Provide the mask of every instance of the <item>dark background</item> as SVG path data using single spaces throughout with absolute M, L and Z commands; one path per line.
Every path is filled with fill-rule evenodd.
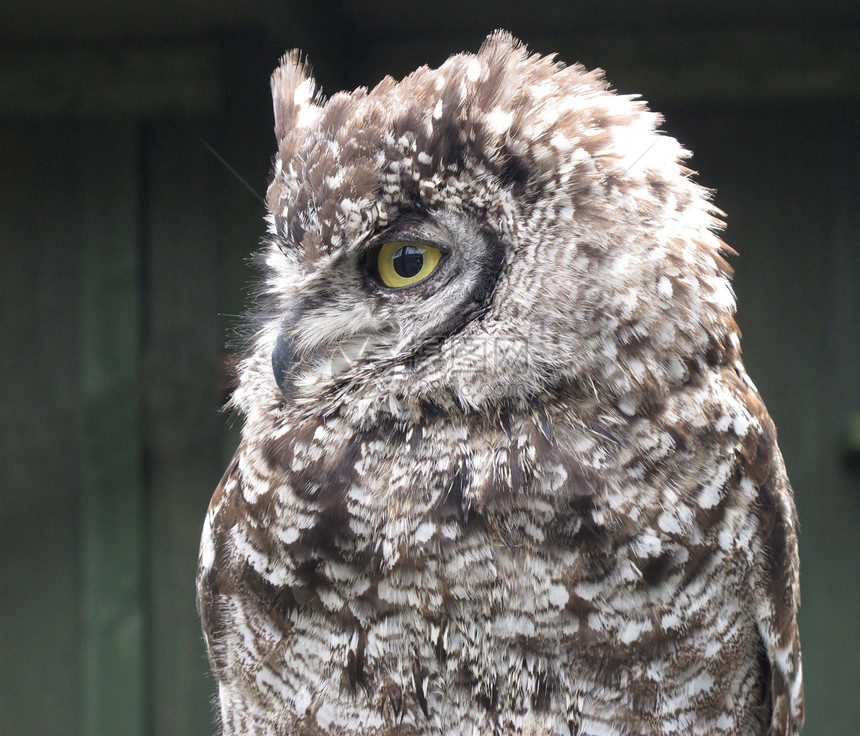
M 326 92 L 374 83 L 386 73 L 399 78 L 420 63 L 437 64 L 454 51 L 476 50 L 486 33 L 504 26 L 540 52 L 604 68 L 618 91 L 639 93 L 666 116 L 666 129 L 696 153 L 691 165 L 728 215 L 727 241 L 741 254 L 734 262 L 747 365 L 776 421 L 800 512 L 803 603 L 801 618 L 808 703 L 808 736 L 860 734 L 860 374 L 860 4 L 849 0 L 702 3 L 677 0 L 588 3 L 497 0 L 394 3 L 373 0 L 276 3 L 272 0 L 158 0 L 144 4 L 125 0 L 8 0 L 0 6 L 0 259 L 0 734 L 201 736 L 213 733 L 213 691 L 194 609 L 194 575 L 199 534 L 206 503 L 236 443 L 236 430 L 219 411 L 228 391 L 226 342 L 241 311 L 251 273 L 246 260 L 264 232 L 262 202 L 274 147 L 267 77 L 286 48 L 305 49 Z

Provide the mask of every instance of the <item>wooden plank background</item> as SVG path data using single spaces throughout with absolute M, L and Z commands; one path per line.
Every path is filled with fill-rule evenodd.
M 11 735 L 23 723 L 32 734 L 82 734 L 81 640 L 82 616 L 79 515 L 81 488 L 78 403 L 80 367 L 78 328 L 81 314 L 82 242 L 80 210 L 73 195 L 80 168 L 79 151 L 67 126 L 45 121 L 25 125 L 0 123 L 0 245 L 3 249 L 0 276 L 0 387 L 0 464 L 3 470 L 0 488 L 0 672 L 0 732 Z
M 76 141 L 80 154 L 80 171 L 76 189 L 81 225 L 81 280 L 78 354 L 80 358 L 78 393 L 80 472 L 80 570 L 82 605 L 81 653 L 84 733 L 124 733 L 130 736 L 143 736 L 146 729 L 146 653 L 147 591 L 143 577 L 148 553 L 140 423 L 141 280 L 140 245 L 140 152 L 138 126 L 132 121 L 97 121 L 78 126 Z

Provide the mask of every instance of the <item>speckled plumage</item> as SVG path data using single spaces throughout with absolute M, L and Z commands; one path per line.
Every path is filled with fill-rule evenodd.
M 268 200 L 270 215 L 260 304 L 232 403 L 245 417 L 241 445 L 214 496 L 204 526 L 198 581 L 199 606 L 219 693 L 224 736 L 349 736 L 392 735 L 499 736 L 796 735 L 804 716 L 797 620 L 799 594 L 794 509 L 772 422 L 741 362 L 734 299 L 711 206 L 679 161 L 687 155 L 641 102 L 611 92 L 599 74 L 529 53 L 502 32 L 490 37 L 477 55 L 456 55 L 439 67 L 323 101 L 298 54 L 288 54 L 272 79 L 278 149 Z M 446 255 L 427 280 L 402 290 L 383 287 L 367 266 L 383 240 L 431 243 Z

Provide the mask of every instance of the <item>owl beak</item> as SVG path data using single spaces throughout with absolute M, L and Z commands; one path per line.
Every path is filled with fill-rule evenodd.
M 272 353 L 272 367 L 275 380 L 284 398 L 289 398 L 292 393 L 292 370 L 295 354 L 293 342 L 282 325 Z

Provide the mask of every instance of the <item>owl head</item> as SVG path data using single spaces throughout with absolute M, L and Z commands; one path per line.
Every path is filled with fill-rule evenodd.
M 703 363 L 737 357 L 734 299 L 713 209 L 682 163 L 687 154 L 676 140 L 658 131 L 659 117 L 634 98 L 612 92 L 600 73 L 562 64 L 550 56 L 532 55 L 507 33 L 491 34 L 477 53 L 454 55 L 437 69 L 420 68 L 399 82 L 387 77 L 375 87 L 322 98 L 308 68 L 295 51 L 285 56 L 272 81 L 278 151 L 267 196 L 269 236 L 261 257 L 264 276 L 260 309 L 250 352 L 241 365 L 235 403 L 247 414 L 345 412 L 359 424 L 387 414 L 403 420 L 433 406 L 448 411 L 492 411 L 494 407 L 519 405 L 577 387 L 630 413 L 691 377 Z

